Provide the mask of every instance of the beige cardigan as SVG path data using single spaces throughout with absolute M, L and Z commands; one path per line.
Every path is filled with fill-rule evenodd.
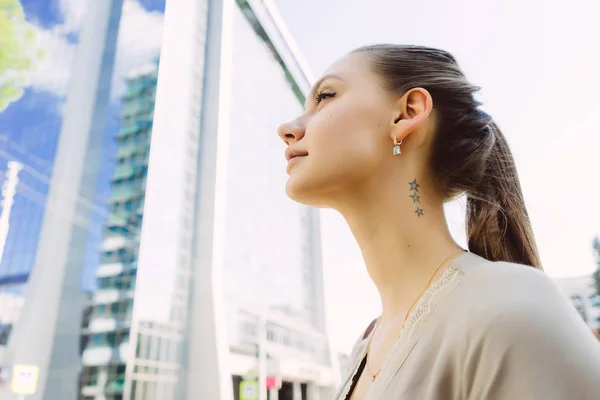
M 367 396 L 367 400 L 559 400 L 600 400 L 600 344 L 574 308 L 545 274 L 531 267 L 501 262 L 491 262 L 471 253 L 466 253 L 457 258 L 441 279 L 426 292 L 409 317 L 402 335 L 390 352 L 376 381 L 371 387 Z M 344 400 L 354 375 L 365 355 L 367 340 L 361 336 L 350 356 L 350 368 L 335 399 Z

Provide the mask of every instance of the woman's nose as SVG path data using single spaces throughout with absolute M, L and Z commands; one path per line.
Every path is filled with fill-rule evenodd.
M 304 135 L 304 128 L 295 120 L 283 124 L 279 126 L 277 132 L 280 138 L 288 145 L 295 142 L 299 141 Z

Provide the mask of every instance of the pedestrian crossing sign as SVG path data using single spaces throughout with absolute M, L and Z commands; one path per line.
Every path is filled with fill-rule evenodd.
M 32 365 L 15 365 L 13 370 L 12 379 L 12 383 L 11 388 L 14 394 L 30 395 L 35 394 L 38 380 L 39 376 L 39 367 Z
M 240 400 L 258 400 L 258 382 L 255 380 L 243 380 L 240 384 Z

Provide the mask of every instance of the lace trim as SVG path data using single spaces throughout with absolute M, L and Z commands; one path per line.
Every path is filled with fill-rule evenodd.
M 452 264 L 444 273 L 440 279 L 427 289 L 417 304 L 415 308 L 411 311 L 403 328 L 400 332 L 398 339 L 385 359 L 380 373 L 376 381 L 369 389 L 366 399 L 380 399 L 387 386 L 410 351 L 419 331 L 436 305 L 434 301 L 439 293 L 453 285 L 463 272 Z
M 439 293 L 453 285 L 457 279 L 463 272 L 458 268 L 453 265 L 443 273 L 442 277 L 428 288 L 418 302 L 415 308 L 411 311 L 403 328 L 400 332 L 399 337 L 384 361 L 381 371 L 376 381 L 369 389 L 366 399 L 380 399 L 389 382 L 395 374 L 400 363 L 405 359 L 418 332 L 435 306 L 434 300 Z M 339 393 L 338 399 L 342 400 L 346 398 L 359 367 L 366 354 L 367 348 L 365 345 L 358 358 L 354 358 L 356 361 L 354 367 L 347 372 L 353 372 L 348 378 L 343 388 Z
M 424 320 L 424 317 L 431 313 L 434 305 L 433 300 L 438 293 L 445 288 L 453 284 L 462 271 L 452 265 L 444 273 L 441 278 L 428 289 L 426 291 L 418 302 L 416 307 L 411 312 L 404 326 L 400 332 L 400 337 L 403 336 L 404 332 L 408 330 L 408 339 L 412 338 L 418 331 Z
M 353 368 L 353 372 L 349 377 L 349 378 L 343 388 L 339 393 L 339 396 L 336 398 L 340 400 L 345 400 L 348 395 L 352 383 L 360 365 L 360 363 L 359 363 Z M 360 359 L 361 363 L 364 356 L 364 352 L 363 350 L 363 354 Z

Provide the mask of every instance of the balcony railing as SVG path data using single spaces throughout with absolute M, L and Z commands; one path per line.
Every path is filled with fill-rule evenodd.
M 114 181 L 128 178 L 134 176 L 142 175 L 145 171 L 146 165 L 140 165 L 124 164 L 122 165 L 118 165 L 115 170 L 114 175 L 112 179 Z
M 147 114 L 152 113 L 154 108 L 154 102 L 148 99 L 141 99 L 138 101 L 134 101 L 130 103 L 124 105 L 123 109 L 121 114 L 123 118 L 130 118 L 139 115 Z
M 121 126 L 118 133 L 117 138 L 121 139 L 128 136 L 136 134 L 143 131 L 149 131 L 152 126 L 152 120 L 145 118 L 143 119 L 136 119 L 132 121 L 124 121 Z M 147 109 L 145 112 L 148 113 Z
M 124 376 L 121 376 L 116 379 L 107 383 L 106 387 L 106 391 L 112 393 L 122 393 L 124 388 L 124 385 L 125 381 Z
M 120 144 L 117 150 L 116 159 L 124 158 L 128 158 L 135 154 L 147 154 L 149 149 L 148 144 L 144 143 L 130 143 L 126 144 Z
M 145 193 L 144 188 L 132 185 L 122 186 L 123 187 L 114 188 L 111 193 L 111 196 L 109 200 L 109 203 L 119 202 L 123 202 L 128 200 L 142 197 Z

